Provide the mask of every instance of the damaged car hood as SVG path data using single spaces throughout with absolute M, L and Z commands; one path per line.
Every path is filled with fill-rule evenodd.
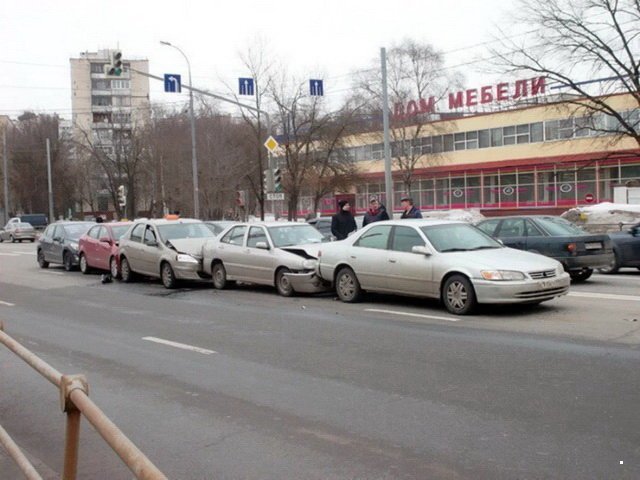
M 179 239 L 172 239 L 167 241 L 167 245 L 174 248 L 177 252 L 188 254 L 200 258 L 202 257 L 202 247 L 210 237 L 205 237 L 201 238 Z

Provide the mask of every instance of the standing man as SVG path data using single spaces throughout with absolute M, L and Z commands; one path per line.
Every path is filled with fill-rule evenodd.
M 408 196 L 401 197 L 401 205 L 403 212 L 400 219 L 415 218 L 423 218 L 421 213 L 419 209 L 414 206 L 412 198 Z
M 337 213 L 332 218 L 331 230 L 333 235 L 337 240 L 341 240 L 347 238 L 348 234 L 356 230 L 357 226 L 354 218 L 350 211 L 350 205 L 348 201 L 344 200 L 340 200 L 338 203 L 339 209 Z
M 379 202 L 377 196 L 371 196 L 370 201 L 369 208 L 365 215 L 363 219 L 363 227 L 370 223 L 385 220 L 389 220 L 389 216 L 384 205 Z

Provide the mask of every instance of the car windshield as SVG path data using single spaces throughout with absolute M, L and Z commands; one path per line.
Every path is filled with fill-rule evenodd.
M 64 229 L 68 238 L 71 239 L 78 239 L 94 224 L 90 223 L 85 224 L 76 224 L 64 225 Z
M 467 224 L 444 224 L 446 225 L 424 226 L 421 229 L 435 249 L 440 252 L 472 251 L 486 249 L 502 248 L 502 245 L 474 226 Z
M 323 241 L 324 239 L 323 235 L 311 225 L 282 225 L 268 228 L 271 237 L 275 247 L 282 247 L 302 244 L 319 243 Z
M 115 240 L 119 240 L 129 228 L 131 226 L 127 225 L 122 225 L 124 226 L 120 226 L 112 227 L 112 231 L 113 237 Z
M 583 235 L 586 233 L 581 228 L 562 218 L 556 217 L 542 217 L 536 219 L 537 223 L 546 231 L 551 235 Z
M 164 241 L 176 239 L 198 238 L 213 237 L 215 236 L 213 232 L 202 223 L 176 223 L 174 224 L 161 225 L 157 227 L 160 235 Z

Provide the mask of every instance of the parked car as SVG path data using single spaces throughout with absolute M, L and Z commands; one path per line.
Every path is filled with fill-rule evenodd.
M 326 216 L 328 217 L 318 217 L 307 220 L 307 223 L 315 227 L 319 231 L 328 239 L 335 240 L 335 238 L 332 233 L 331 228 L 332 217 Z M 357 230 L 362 229 L 363 223 L 364 215 L 358 215 L 353 217 L 356 222 Z
M 297 292 L 310 293 L 326 290 L 326 286 L 316 274 L 317 256 L 318 246 L 324 239 L 323 235 L 310 225 L 303 223 L 266 222 L 262 223 L 242 223 L 228 228 L 216 238 L 208 241 L 203 248 L 203 267 L 206 273 L 211 274 L 215 289 L 224 289 L 236 281 L 275 286 L 279 295 L 290 296 Z
M 138 274 L 152 277 L 160 278 L 165 288 L 175 288 L 180 280 L 198 280 L 203 278 L 201 257 L 202 247 L 206 240 L 215 237 L 213 233 L 202 221 L 194 219 L 179 219 L 173 220 L 161 219 L 137 220 L 121 238 L 119 246 L 120 270 L 120 276 L 123 282 L 132 282 Z
M 28 223 L 18 223 L 14 222 L 12 223 L 8 223 L 4 228 L 0 230 L 0 242 L 7 241 L 15 242 L 19 241 L 28 240 L 33 243 L 36 238 L 36 232 L 32 225 Z
M 226 220 L 220 220 L 216 221 L 204 221 L 205 225 L 212 230 L 215 235 L 219 234 L 224 230 L 231 225 L 237 224 L 238 222 Z
M 614 259 L 612 243 L 608 235 L 604 234 L 589 234 L 577 226 L 560 217 L 539 215 L 540 216 L 513 216 L 494 218 L 479 222 L 476 226 L 486 233 L 500 240 L 507 246 L 548 256 L 561 262 L 573 281 L 578 282 L 584 281 L 590 277 L 595 269 L 608 267 Z
M 40 238 L 37 249 L 37 259 L 38 263 L 41 268 L 47 268 L 50 263 L 62 264 L 67 271 L 70 271 L 77 267 L 79 262 L 78 252 L 79 244 L 79 238 L 96 223 L 90 222 L 68 221 L 60 221 L 49 225 Z
M 465 222 L 415 219 L 410 221 L 402 220 L 383 221 L 371 224 L 344 240 L 323 245 L 320 249 L 317 274 L 333 285 L 339 298 L 346 302 L 357 302 L 365 291 L 380 292 L 440 299 L 451 313 L 463 315 L 473 312 L 478 303 L 513 303 L 536 304 L 568 293 L 570 278 L 558 261 L 543 256 L 506 247 L 477 228 Z
M 625 231 L 618 232 L 609 234 L 613 245 L 614 258 L 609 266 L 599 269 L 600 272 L 609 274 L 616 273 L 621 267 L 637 267 L 640 271 L 640 222 Z
M 48 217 L 44 214 L 23 214 L 18 216 L 17 216 L 10 219 L 7 224 L 8 225 L 12 223 L 30 223 L 34 229 L 39 230 L 44 230 L 48 224 Z
M 119 240 L 132 224 L 132 222 L 115 222 L 111 223 L 104 223 L 95 225 L 86 233 L 79 238 L 79 263 L 81 272 L 85 274 L 91 273 L 92 269 L 110 271 L 113 278 L 119 278 L 120 273 L 118 252 L 119 248 Z

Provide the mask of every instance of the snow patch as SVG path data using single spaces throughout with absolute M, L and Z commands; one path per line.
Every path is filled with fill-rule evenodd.
M 630 204 L 619 204 L 607 202 L 598 204 L 574 208 L 562 213 L 562 217 L 578 225 L 582 226 L 586 230 L 593 233 L 603 233 L 619 231 L 633 224 L 640 222 L 640 205 Z

